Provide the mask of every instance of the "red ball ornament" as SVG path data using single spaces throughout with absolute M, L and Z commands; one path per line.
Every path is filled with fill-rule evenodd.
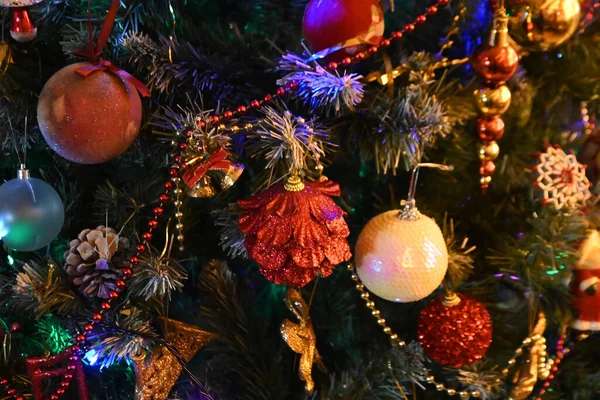
M 502 138 L 504 134 L 505 128 L 505 124 L 503 120 L 499 115 L 489 117 L 483 116 L 479 118 L 476 122 L 476 129 L 478 133 L 479 138 L 484 141 L 496 141 Z
M 480 171 L 480 175 L 484 177 L 491 176 L 494 174 L 496 167 L 494 161 L 490 160 L 485 160 L 481 161 Z
M 325 179 L 310 183 L 301 181 L 298 177 L 291 177 L 286 183 L 280 182 L 247 200 L 238 201 L 239 205 L 244 211 L 239 221 L 240 228 L 246 235 L 245 244 L 250 256 L 260 265 L 260 272 L 269 280 L 275 283 L 303 287 L 319 274 L 324 277 L 329 276 L 336 265 L 352 258 L 347 239 L 349 229 L 344 220 L 344 212 L 330 197 L 340 195 L 340 185 Z
M 20 324 L 15 322 L 10 325 L 10 332 L 12 333 L 16 333 L 20 331 L 21 329 L 21 328 Z
M 313 51 L 318 52 L 331 49 L 331 54 L 336 53 L 331 57 L 335 61 L 340 61 L 345 57 L 350 56 L 358 52 L 367 50 L 370 46 L 379 44 L 383 36 L 384 30 L 384 21 L 383 10 L 379 0 L 311 0 L 305 9 L 303 23 L 303 35 Z
M 472 60 L 472 66 L 476 74 L 486 82 L 495 85 L 501 85 L 514 75 L 518 67 L 519 58 L 517 52 L 511 45 L 501 46 L 492 46 L 485 44 L 476 51 Z
M 486 83 L 494 85 L 501 85 L 513 76 L 518 68 L 519 58 L 518 54 L 509 41 L 507 24 L 509 20 L 505 17 L 499 17 L 492 22 L 494 24 L 488 41 L 478 48 L 472 58 L 472 66 L 476 74 L 480 76 Z
M 141 102 L 137 90 L 131 83 L 124 81 L 115 74 L 104 70 L 97 71 L 84 78 L 76 72 L 79 68 L 93 65 L 89 63 L 76 63 L 63 68 L 51 77 L 40 94 L 38 106 L 38 120 L 41 132 L 52 149 L 68 160 L 83 164 L 95 164 L 109 161 L 121 155 L 129 148 L 136 138 L 140 128 L 142 113 Z
M 418 338 L 427 356 L 433 360 L 445 366 L 458 368 L 466 364 L 470 364 L 483 358 L 492 341 L 492 325 L 490 315 L 483 304 L 463 294 L 458 294 L 437 298 L 432 301 L 421 311 L 418 324 Z

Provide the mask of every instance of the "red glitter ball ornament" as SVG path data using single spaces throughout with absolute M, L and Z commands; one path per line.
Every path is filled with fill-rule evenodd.
M 486 308 L 482 303 L 462 294 L 457 294 L 453 301 L 448 297 L 441 297 L 432 301 L 421 311 L 418 324 L 418 334 L 419 340 L 427 356 L 433 360 L 445 366 L 458 368 L 466 364 L 470 364 L 483 358 L 492 341 L 492 325 L 490 316 Z
M 260 265 L 260 272 L 269 280 L 277 284 L 284 284 L 302 288 L 319 273 L 324 277 L 329 276 L 333 271 L 334 266 L 351 258 L 351 252 L 346 238 L 349 234 L 349 229 L 343 217 L 343 211 L 330 197 L 340 195 L 339 185 L 324 178 L 315 182 L 303 182 L 296 177 L 291 177 L 287 183 L 280 182 L 247 200 L 241 200 L 237 202 L 244 211 L 239 221 L 240 228 L 246 235 L 245 244 L 250 256 Z
M 384 29 L 384 14 L 379 0 L 311 0 L 305 9 L 303 21 L 303 33 L 306 40 L 316 53 L 330 48 L 335 55 L 331 57 L 335 61 L 339 61 L 346 57 L 367 49 L 372 45 L 378 45 L 383 37 Z M 338 51 L 332 50 L 339 47 L 343 49 Z

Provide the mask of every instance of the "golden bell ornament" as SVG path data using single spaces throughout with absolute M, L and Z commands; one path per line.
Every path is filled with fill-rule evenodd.
M 567 41 L 575 32 L 581 19 L 581 8 L 579 0 L 530 0 L 526 1 L 518 0 L 508 0 L 506 4 L 509 16 L 509 30 L 511 38 L 526 50 L 536 52 L 547 52 Z
M 226 190 L 233 186 L 238 179 L 242 174 L 244 172 L 244 168 L 243 164 L 232 163 L 228 169 L 225 174 L 219 174 L 217 178 L 219 185 L 221 190 Z
M 206 174 L 197 184 L 192 187 L 187 187 L 186 192 L 190 197 L 197 198 L 207 198 L 215 196 L 217 192 L 212 182 L 211 178 Z
M 474 94 L 475 107 L 479 113 L 485 116 L 495 116 L 504 114 L 509 108 L 511 101 L 511 93 L 506 85 L 502 85 L 496 88 L 488 87 L 483 87 L 475 91 Z
M 183 179 L 187 186 L 186 191 L 190 197 L 203 198 L 213 197 L 221 191 L 228 189 L 235 183 L 244 171 L 244 165 L 230 161 L 231 156 L 226 149 L 221 147 L 211 152 L 206 152 L 199 154 L 195 151 L 190 152 L 185 163 L 185 171 L 183 175 Z
M 492 161 L 498 158 L 500 151 L 499 144 L 495 141 L 491 141 L 489 142 L 484 142 L 479 145 L 479 156 L 480 160 L 488 161 Z

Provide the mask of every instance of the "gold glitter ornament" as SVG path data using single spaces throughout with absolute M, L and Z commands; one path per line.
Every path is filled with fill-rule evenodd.
M 287 319 L 282 322 L 280 329 L 282 337 L 292 350 L 301 355 L 299 363 L 299 375 L 301 380 L 305 382 L 305 389 L 308 394 L 312 394 L 314 387 L 314 382 L 312 378 L 312 368 L 315 363 L 321 371 L 326 372 L 326 369 L 316 348 L 316 337 L 309 314 L 309 310 L 307 305 L 299 292 L 294 289 L 288 289 L 286 298 L 284 301 L 286 305 L 298 319 L 300 323 L 295 323 Z
M 156 345 L 149 356 L 135 359 L 136 379 L 135 400 L 165 400 L 179 377 L 183 368 L 174 355 L 164 345 Z M 216 334 L 205 331 L 195 326 L 185 324 L 179 321 L 163 318 L 165 339 L 178 351 L 186 362 L 190 361 L 198 351 L 209 343 L 215 338 Z

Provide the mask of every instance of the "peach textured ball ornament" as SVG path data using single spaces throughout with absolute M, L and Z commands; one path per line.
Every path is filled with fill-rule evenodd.
M 311 0 L 306 7 L 303 20 L 303 35 L 313 51 L 318 52 L 324 51 L 326 55 L 335 53 L 332 59 L 338 61 L 365 49 L 369 46 L 378 45 L 382 39 L 384 31 L 384 14 L 379 0 Z
M 359 235 L 355 251 L 355 262 L 358 275 L 366 287 L 377 296 L 390 301 L 406 303 L 420 300 L 428 296 L 441 284 L 448 267 L 448 255 L 446 243 L 440 229 L 433 219 L 420 214 L 417 209 L 409 205 L 404 211 L 398 210 L 389 211 L 379 215 L 370 220 Z
M 28 11 L 28 7 L 39 3 L 44 0 L 0 0 L 0 7 L 8 7 L 12 9 L 12 18 L 10 28 L 10 33 L 12 38 L 19 42 L 28 42 L 34 39 L 37 35 L 37 27 L 33 24 Z
M 41 92 L 38 105 L 38 120 L 41 132 L 51 148 L 64 158 L 77 163 L 86 164 L 96 164 L 112 160 L 124 153 L 136 139 L 141 125 L 142 113 L 141 101 L 135 86 L 109 70 L 99 70 L 83 78 L 78 72 L 81 68 L 90 68 L 94 65 L 90 63 L 77 63 L 65 67 L 52 76 Z

